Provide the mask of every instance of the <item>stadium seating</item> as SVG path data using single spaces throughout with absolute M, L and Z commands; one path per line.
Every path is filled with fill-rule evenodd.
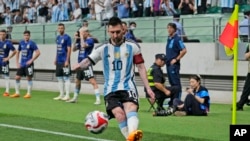
M 181 21 L 180 21 L 183 25 L 187 36 L 191 39 L 198 39 L 202 42 L 215 42 L 219 34 L 223 29 L 228 19 L 231 14 L 227 14 L 221 15 L 223 14 L 215 14 L 189 15 L 181 16 Z M 135 36 L 139 38 L 144 42 L 166 42 L 167 33 L 166 26 L 168 23 L 172 21 L 172 17 L 152 17 L 148 18 L 145 17 L 141 18 L 135 18 L 125 19 L 123 20 L 129 22 L 134 21 L 137 23 L 137 27 L 134 31 Z M 13 29 L 12 36 L 13 39 L 22 39 L 22 34 L 25 29 L 30 30 L 32 34 L 31 33 L 31 38 L 39 44 L 52 44 L 55 42 L 55 38 L 57 34 L 57 24 L 48 23 L 46 24 L 33 24 L 13 25 Z M 101 23 L 97 21 L 93 21 L 89 20 L 89 27 L 90 31 L 93 36 L 98 38 L 100 42 L 105 41 L 108 37 L 104 26 L 101 26 Z M 81 24 L 82 23 L 65 22 L 66 32 L 68 34 L 72 37 Z M 239 12 L 239 21 L 243 18 L 243 14 Z M 245 10 L 248 6 L 245 6 Z

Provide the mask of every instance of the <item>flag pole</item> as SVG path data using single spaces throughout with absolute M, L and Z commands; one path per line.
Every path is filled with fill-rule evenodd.
M 237 77 L 238 71 L 237 73 L 238 69 L 238 37 L 234 39 L 234 46 L 233 53 L 234 53 L 233 57 L 234 55 L 233 59 L 234 57 L 233 64 L 233 95 L 232 99 L 233 97 L 232 102 L 232 125 L 235 125 L 236 123 L 236 104 L 237 100 L 236 102 L 237 98 L 237 83 L 238 85 Z M 238 9 L 238 4 L 236 4 L 235 7 L 235 9 Z M 238 10 L 236 15 L 237 17 L 237 21 L 238 19 Z M 237 29 L 238 31 L 238 26 Z

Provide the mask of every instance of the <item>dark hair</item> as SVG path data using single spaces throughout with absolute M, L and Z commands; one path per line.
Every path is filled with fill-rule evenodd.
M 200 83 L 201 83 L 201 77 L 198 75 L 193 75 L 189 77 L 189 79 L 193 79 Z
M 30 36 L 30 31 L 28 30 L 26 30 L 22 33 L 25 34 L 29 34 Z
M 111 26 L 109 25 L 113 26 L 120 25 L 118 24 L 122 25 L 122 21 L 117 17 L 111 17 L 108 23 L 108 26 Z
M 122 24 L 126 25 L 128 24 L 124 21 L 122 21 Z
M 59 23 L 58 26 L 63 26 L 64 28 L 64 24 L 63 23 Z
M 1 32 L 7 33 L 5 29 L 3 29 L 1 30 L 0 31 Z
M 168 26 L 172 27 L 172 29 L 173 27 L 176 32 L 177 28 L 177 27 L 175 23 L 168 23 Z
M 130 26 L 133 24 L 137 25 L 136 24 L 133 20 L 132 22 L 129 23 Z

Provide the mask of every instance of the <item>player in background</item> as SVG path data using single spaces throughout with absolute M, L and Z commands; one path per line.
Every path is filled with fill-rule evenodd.
M 14 57 L 17 51 L 16 50 L 11 41 L 6 39 L 6 30 L 0 30 L 0 74 L 2 74 L 3 79 L 4 77 L 6 89 L 4 93 L 3 92 L 3 96 L 9 96 L 10 83 L 9 80 L 9 60 L 13 57 Z M 10 51 L 12 52 L 10 55 Z
M 114 118 L 118 121 L 120 130 L 124 137 L 129 141 L 138 141 L 142 139 L 143 134 L 141 130 L 138 130 L 139 121 L 138 116 L 138 110 L 139 106 L 137 88 L 136 88 L 134 79 L 135 77 L 134 70 L 134 66 L 138 67 L 138 71 L 147 92 L 152 99 L 154 99 L 154 94 L 149 85 L 147 79 L 146 70 L 140 48 L 135 42 L 127 41 L 124 37 L 124 33 L 121 20 L 117 17 L 111 17 L 108 23 L 107 27 L 110 38 L 107 42 L 95 48 L 89 56 L 73 66 L 73 70 L 83 69 L 87 68 L 91 64 L 95 65 L 99 61 L 102 59 L 103 64 L 104 84 L 104 98 L 107 112 L 110 118 Z
M 78 33 L 75 34 L 75 38 L 72 46 L 72 50 L 73 52 L 78 51 L 78 63 L 79 63 L 84 59 L 88 57 L 88 56 L 92 51 L 94 47 L 94 40 L 90 35 L 87 27 L 83 27 L 79 30 L 80 34 L 80 40 L 76 40 L 79 39 Z M 94 77 L 93 69 L 92 64 L 85 69 L 83 70 L 77 70 L 76 73 L 75 87 L 74 96 L 71 100 L 67 101 L 68 102 L 75 103 L 79 94 L 81 87 L 81 80 L 85 79 L 91 83 L 94 89 L 94 92 L 96 96 L 96 102 L 93 104 L 101 104 L 99 88 L 98 89 L 98 85 Z
M 71 48 L 71 37 L 67 34 L 65 32 L 65 28 L 64 24 L 60 23 L 58 25 L 58 30 L 59 34 L 56 39 L 57 49 L 57 51 L 54 63 L 56 66 L 56 75 L 58 82 L 59 89 L 60 93 L 59 96 L 55 97 L 54 100 L 64 100 L 66 101 L 70 99 L 70 80 L 71 70 L 70 66 Z M 66 94 L 64 96 L 64 92 L 65 90 Z
M 14 94 L 9 97 L 15 98 L 20 97 L 20 81 L 22 76 L 26 76 L 28 83 L 27 88 L 27 92 L 24 98 L 31 98 L 31 92 L 32 86 L 33 84 L 32 79 L 34 72 L 34 61 L 40 56 L 40 52 L 35 42 L 31 40 L 30 39 L 30 31 L 27 30 L 23 32 L 24 40 L 20 40 L 18 48 L 16 58 L 17 71 L 15 79 L 16 80 L 15 87 L 15 94 Z M 35 55 L 32 54 L 35 52 Z M 21 52 L 21 57 L 20 55 Z

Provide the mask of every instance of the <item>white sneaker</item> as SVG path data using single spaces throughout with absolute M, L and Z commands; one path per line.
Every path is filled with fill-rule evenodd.
M 71 99 L 66 101 L 66 102 L 71 103 L 76 103 L 77 102 L 77 98 L 73 98 Z
M 56 100 L 62 100 L 64 98 L 61 96 L 59 96 L 52 99 Z
M 93 104 L 98 105 L 102 104 L 101 103 L 101 101 L 99 100 L 95 100 L 97 101 Z
M 69 96 L 64 96 L 61 100 L 67 101 L 71 99 L 70 98 Z

